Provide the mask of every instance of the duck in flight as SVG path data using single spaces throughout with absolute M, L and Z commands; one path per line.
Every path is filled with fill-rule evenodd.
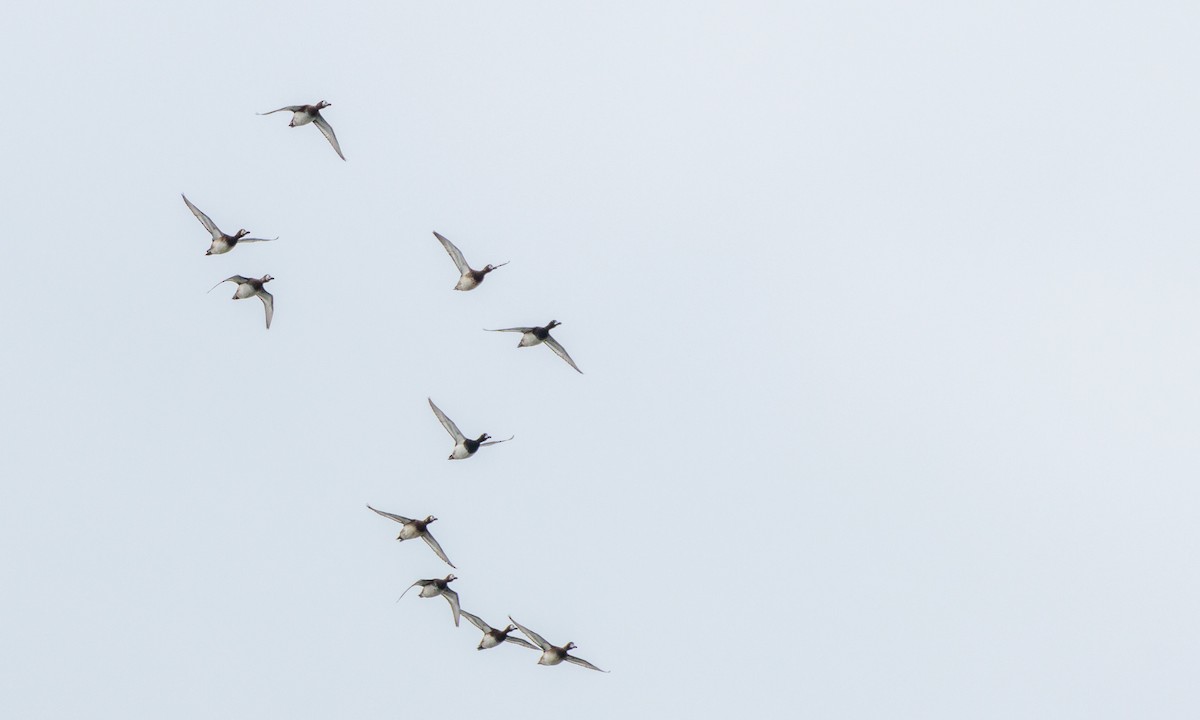
M 562 324 L 552 319 L 545 327 L 519 327 L 491 330 L 485 330 L 495 332 L 519 332 L 523 334 L 517 347 L 530 347 L 543 343 L 578 372 L 583 374 L 560 343 L 549 334 L 552 329 Z
M 512 623 L 502 630 L 491 627 L 479 617 L 468 612 L 460 610 L 460 614 L 484 633 L 477 650 L 491 649 L 506 642 L 515 644 L 532 649 L 539 649 L 524 639 L 508 635 L 518 627 Z
M 432 598 L 440 595 L 444 597 L 450 605 L 456 627 L 459 626 L 460 610 L 459 598 L 457 593 L 449 588 L 448 584 L 458 578 L 451 574 L 442 579 L 422 579 L 415 582 L 404 591 L 397 602 L 410 590 L 414 587 L 422 587 L 418 597 L 425 598 Z
M 434 235 L 441 243 L 454 262 L 461 275 L 454 289 L 461 291 L 469 291 L 479 286 L 483 281 L 486 275 L 497 268 L 507 264 L 507 262 L 496 265 L 487 265 L 481 270 L 473 270 L 467 263 L 461 252 L 454 244 L 435 230 Z
M 572 641 L 561 647 L 552 645 L 539 635 L 516 622 L 510 617 L 510 621 L 542 650 L 542 654 L 537 664 L 550 666 L 559 664 L 565 661 L 600 672 L 607 672 L 580 658 L 568 654 L 568 651 L 577 647 Z
M 447 432 L 454 438 L 455 444 L 453 450 L 448 459 L 452 460 L 470 458 L 482 446 L 492 445 L 511 440 L 514 436 L 504 440 L 492 440 L 490 435 L 486 433 L 482 434 L 476 439 L 466 438 L 457 427 L 433 402 L 431 398 L 427 398 L 431 408 Z
M 283 111 L 289 111 L 293 113 L 292 119 L 288 127 L 296 127 L 311 123 L 315 125 L 326 138 L 341 159 L 345 159 L 333 129 L 320 113 L 321 109 L 331 106 L 331 103 L 322 100 L 314 105 L 307 105 L 287 106 L 264 113 L 257 113 L 261 115 L 267 115 Z
M 367 507 L 376 513 L 397 522 L 402 524 L 397 540 L 401 542 L 419 537 L 427 543 L 437 556 L 453 568 L 455 567 L 448 558 L 436 540 L 428 531 L 427 526 L 438 519 L 431 515 L 422 520 L 408 518 L 376 509 L 368 504 Z
M 269 273 L 260 279 L 250 278 L 239 275 L 235 275 L 225 279 L 213 286 L 208 292 L 210 292 L 218 286 L 226 282 L 237 282 L 237 288 L 232 299 L 236 300 L 257 296 L 264 304 L 267 330 L 269 330 L 273 316 L 273 295 L 265 289 L 264 284 L 274 279 Z
M 210 218 L 187 199 L 185 195 L 180 194 L 184 202 L 194 215 L 210 233 L 212 237 L 211 246 L 205 254 L 210 255 L 227 253 L 231 250 L 240 242 L 250 243 L 276 240 L 279 238 L 257 238 L 245 237 L 250 232 L 241 228 L 234 236 L 223 233 Z

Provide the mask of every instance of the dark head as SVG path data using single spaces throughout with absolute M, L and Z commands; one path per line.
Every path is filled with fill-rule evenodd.
M 426 525 L 427 525 L 437 520 L 438 519 L 434 516 L 430 515 L 422 522 Z
M 249 231 L 245 229 L 239 229 L 235 236 L 234 235 L 235 239 L 240 239 L 240 238 L 249 234 Z
M 550 330 L 562 324 L 556 320 L 551 320 L 547 325 L 545 329 Z
M 508 264 L 508 261 L 499 265 L 495 265 L 489 264 L 484 267 L 481 272 L 485 275 L 498 268 L 504 265 Z
M 510 633 L 518 629 L 515 624 L 510 624 L 503 630 L 504 634 Z
M 267 274 L 261 278 L 261 282 L 265 284 L 266 283 L 271 281 L 274 279 L 271 275 Z
M 490 435 L 486 433 L 482 433 L 476 441 L 476 442 L 481 444 L 487 440 L 491 439 Z
M 563 647 L 564 650 L 568 651 L 577 648 L 578 646 L 572 642 L 568 641 Z
M 443 581 L 445 583 L 449 583 L 457 579 L 455 575 L 451 574 L 448 574 Z

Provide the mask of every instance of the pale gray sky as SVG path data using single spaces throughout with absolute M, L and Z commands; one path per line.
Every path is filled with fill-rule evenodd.
M 1022 3 L 386 3 L 22 4 L 7 8 L 3 30 L 7 300 L 0 309 L 0 716 L 27 718 L 405 718 L 450 706 L 454 717 L 566 717 L 1061 718 L 1187 717 L 1200 711 L 1200 581 L 1193 561 L 1200 534 L 1200 285 L 1198 25 L 1195 3 Z M 365 505 L 439 519 L 433 530 L 456 565 L 463 607 L 498 625 L 508 614 L 612 673 L 535 665 L 536 654 L 514 646 L 476 653 L 477 630 L 453 627 L 443 600 L 394 599 L 414 580 L 447 572 L 426 546 L 395 543 L 396 526 L 366 510 Z M 517 438 L 457 463 L 425 397 L 431 396 L 465 431 Z M 181 191 L 228 230 L 281 239 L 205 258 L 209 238 L 178 197 Z M 315 129 L 254 113 L 323 99 L 348 161 L 342 163 Z M 553 320 L 582 377 L 549 352 L 480 330 Z M 275 275 L 276 321 L 264 331 L 261 304 L 209 286 L 232 274 Z M 430 231 L 447 234 L 475 265 L 512 261 L 470 294 L 452 291 L 457 273 Z

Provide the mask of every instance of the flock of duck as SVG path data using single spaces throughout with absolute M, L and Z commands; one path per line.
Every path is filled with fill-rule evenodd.
M 414 587 L 420 587 L 419 598 L 445 597 L 450 606 L 455 626 L 460 626 L 460 617 L 464 617 L 484 633 L 476 650 L 490 649 L 506 643 L 541 651 L 538 665 L 558 665 L 564 661 L 597 671 L 606 672 L 587 661 L 568 653 L 577 647 L 572 641 L 557 647 L 509 616 L 510 624 L 503 629 L 492 627 L 478 616 L 461 609 L 458 594 L 448 586 L 457 576 L 450 574 L 443 578 L 419 579 L 406 589 L 400 598 Z M 498 440 L 485 433 L 473 439 L 465 436 L 448 416 L 429 398 L 431 410 L 455 442 L 448 460 L 470 459 L 481 447 L 505 442 L 514 438 Z M 211 244 L 205 255 L 218 255 L 230 252 L 240 243 L 265 242 L 279 239 L 247 237 L 248 231 L 240 228 L 234 236 L 224 233 L 210 218 L 183 195 L 187 207 L 211 235 Z M 421 538 L 443 562 L 456 569 L 427 527 L 438 519 L 431 515 L 421 520 L 376 509 L 368 504 L 369 509 L 382 516 L 401 524 L 398 541 Z M 322 100 L 313 105 L 286 106 L 260 115 L 289 111 L 293 113 L 290 128 L 312 123 L 318 128 L 341 159 L 345 159 L 333 129 L 319 111 L 332 105 Z M 544 344 L 578 372 L 583 373 L 559 342 L 549 332 L 562 323 L 552 319 L 546 326 L 517 327 L 487 330 L 491 332 L 518 332 L 522 334 L 518 348 Z M 460 274 L 454 290 L 469 291 L 480 286 L 488 274 L 507 263 L 489 264 L 480 270 L 472 269 L 459 249 L 446 237 L 434 231 L 436 238 L 448 253 Z M 274 297 L 264 286 L 274 278 L 268 274 L 257 279 L 234 274 L 218 283 L 208 292 L 226 282 L 234 282 L 237 286 L 233 296 L 234 301 L 257 296 L 264 304 L 266 328 L 270 328 L 274 312 Z M 528 640 L 509 634 L 518 629 Z

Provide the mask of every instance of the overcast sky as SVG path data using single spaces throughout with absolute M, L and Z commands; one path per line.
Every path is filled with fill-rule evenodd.
M 257 718 L 564 717 L 1061 718 L 1187 717 L 1200 713 L 1200 583 L 1194 559 L 1200 535 L 1200 139 L 1200 11 L 1194 2 L 1003 2 L 562 3 L 12 3 L 3 23 L 5 298 L 0 311 L 0 716 L 16 718 Z M 611 673 L 536 665 L 537 653 L 512 645 L 478 653 L 475 627 L 454 627 L 442 599 L 395 598 L 412 582 L 449 571 L 423 543 L 395 543 L 397 527 L 364 506 L 440 520 L 431 528 L 456 566 L 463 607 L 497 626 L 512 617 Z M 459 463 L 425 399 L 430 396 L 470 435 L 517 436 Z M 325 99 L 346 163 L 313 128 L 254 113 Z M 223 229 L 279 239 L 206 258 L 209 238 L 180 197 L 183 192 Z M 264 330 L 261 303 L 210 286 L 232 274 L 276 276 L 274 325 Z M 511 261 L 472 293 L 454 292 L 457 272 L 431 231 L 453 239 L 474 266 Z M 547 323 L 584 372 L 580 376 L 548 350 L 481 329 Z

